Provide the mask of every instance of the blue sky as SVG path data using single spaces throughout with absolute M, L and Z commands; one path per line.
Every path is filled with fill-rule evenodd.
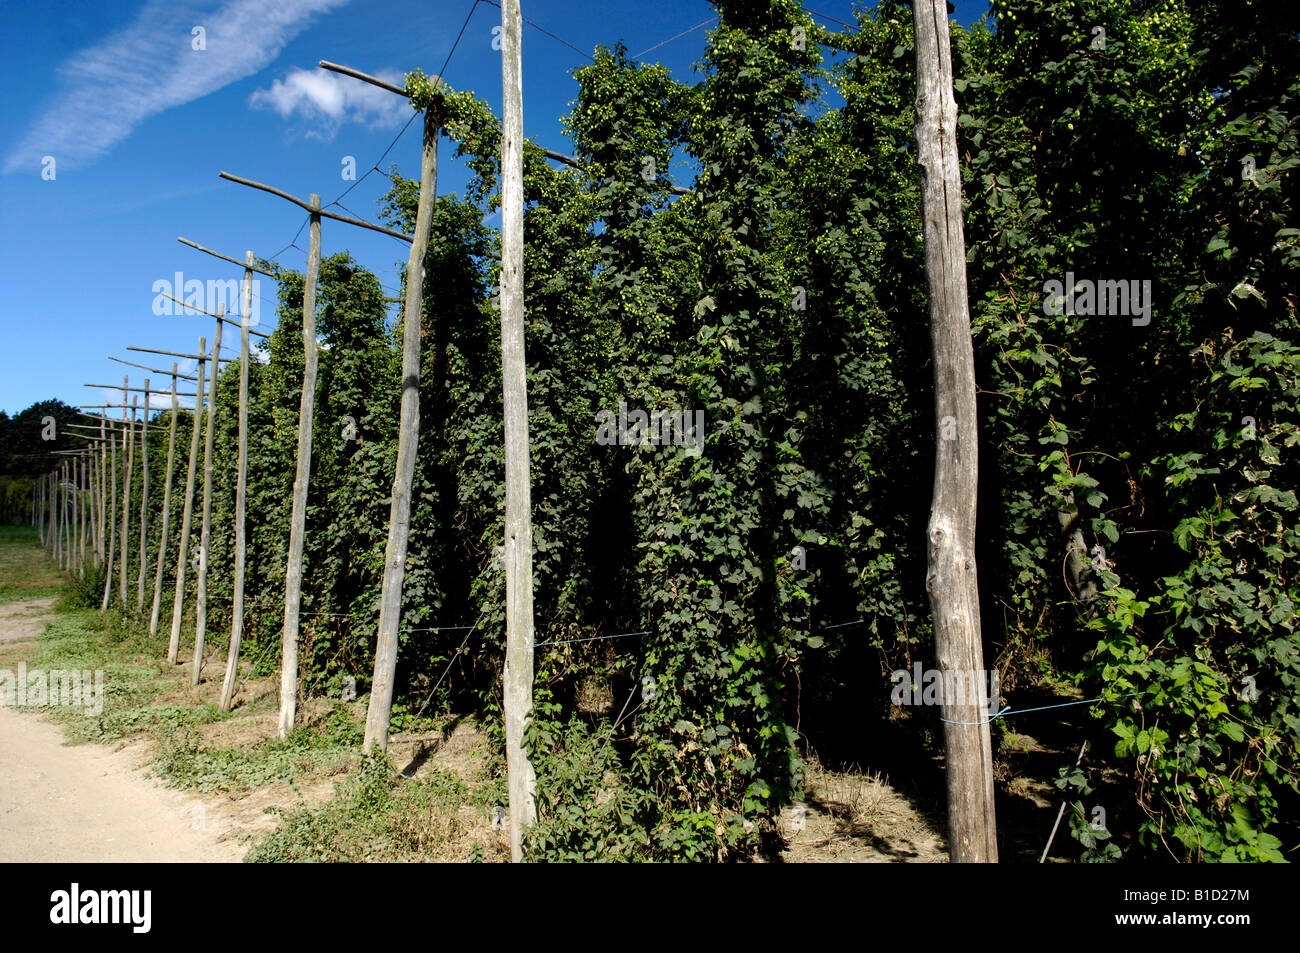
M 155 282 L 239 279 L 241 270 L 177 243 L 179 235 L 239 259 L 247 248 L 301 270 L 305 263 L 306 231 L 287 250 L 307 215 L 283 200 L 217 178 L 221 169 L 304 197 L 316 191 L 327 205 L 354 183 L 343 178 L 344 157 L 354 156 L 358 178 L 376 162 L 412 113 L 405 100 L 315 67 L 324 58 L 396 80 L 413 67 L 438 72 L 468 16 L 468 24 L 445 72 L 449 84 L 474 91 L 500 112 L 500 59 L 492 44 L 499 8 L 479 0 L 117 0 L 49 0 L 8 6 L 1 45 L 7 94 L 0 124 L 0 273 L 6 291 L 0 321 L 0 408 L 11 413 L 53 396 L 73 404 L 106 402 L 86 384 L 161 378 L 107 360 L 107 354 L 168 368 L 171 359 L 130 354 L 126 344 L 193 353 L 199 335 L 212 336 L 212 319 L 191 313 L 155 315 Z M 524 17 L 582 51 L 623 39 L 633 55 L 664 42 L 644 59 L 663 63 L 681 80 L 695 79 L 708 27 L 676 36 L 714 17 L 705 0 L 522 0 Z M 559 123 L 576 91 L 568 71 L 588 60 L 558 40 L 526 24 L 523 46 L 525 134 L 552 149 L 569 151 Z M 327 220 L 322 225 L 323 254 L 349 250 L 396 295 L 408 245 L 391 238 Z M 373 173 L 341 200 L 346 211 L 373 221 L 387 180 Z M 399 139 L 380 168 L 394 162 L 408 176 L 418 169 L 419 123 Z M 439 192 L 463 191 L 466 175 L 443 140 Z M 853 0 L 816 0 L 810 11 L 852 22 Z M 275 284 L 261 279 L 260 322 L 266 331 L 274 321 Z M 958 0 L 956 19 L 970 23 L 986 9 L 985 0 Z M 203 50 L 196 50 L 195 27 L 202 27 Z

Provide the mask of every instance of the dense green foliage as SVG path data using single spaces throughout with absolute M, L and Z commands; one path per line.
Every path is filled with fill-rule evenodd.
M 695 859 L 746 856 L 774 832 L 773 818 L 800 790 L 805 746 L 868 765 L 902 742 L 889 711 L 889 671 L 933 659 L 922 540 L 933 468 L 932 391 L 913 128 L 915 87 L 910 6 L 883 0 L 832 48 L 797 2 L 721 0 L 698 85 L 609 48 L 572 73 L 578 90 L 565 122 L 580 168 L 554 166 L 535 148 L 525 154 L 527 343 L 538 646 L 533 752 L 541 817 L 527 844 L 535 858 Z M 1300 379 L 1295 198 L 1300 30 L 1292 5 L 1220 0 L 993 0 L 988 21 L 952 31 L 981 432 L 979 563 L 985 647 L 1013 704 L 1017 688 L 1068 684 L 1093 698 L 1091 770 L 1062 771 L 1085 859 L 1279 860 L 1297 844 L 1298 793 Z M 420 442 L 404 600 L 395 727 L 425 711 L 474 709 L 498 721 L 504 630 L 500 360 L 496 284 L 499 120 L 471 93 L 433 88 L 419 72 L 407 80 L 415 104 L 441 110 L 445 133 L 474 174 L 467 196 L 439 197 L 426 264 Z M 349 677 L 363 693 L 369 680 L 396 444 L 401 340 L 374 274 L 341 254 L 322 262 L 318 300 L 321 353 L 305 557 L 303 670 L 310 690 L 335 694 Z M 302 275 L 283 274 L 278 327 L 252 371 L 248 657 L 269 673 L 276 663 L 302 360 Z M 236 371 L 221 377 L 213 553 L 213 633 L 230 607 Z M 1078 278 L 1151 282 L 1150 319 L 1053 311 L 1044 283 Z M 704 412 L 703 445 L 598 442 L 599 414 L 630 410 Z M 392 226 L 413 229 L 418 185 L 396 172 L 380 213 Z M 1101 833 L 1082 820 L 1104 774 L 1111 821 Z M 151 460 L 159 500 L 165 434 L 158 428 Z M 670 169 L 693 169 L 689 192 L 673 188 Z M 935 712 L 907 716 L 935 728 Z

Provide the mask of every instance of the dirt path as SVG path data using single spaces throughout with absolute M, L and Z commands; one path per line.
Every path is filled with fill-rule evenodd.
M 0 862 L 232 862 L 240 860 L 245 848 L 221 837 L 232 828 L 220 801 L 159 788 L 142 774 L 140 746 L 119 745 L 111 749 L 94 745 L 65 746 L 62 731 L 36 714 L 0 706 Z M 43 628 L 50 599 L 0 605 L 0 640 L 12 651 L 22 642 L 33 641 Z

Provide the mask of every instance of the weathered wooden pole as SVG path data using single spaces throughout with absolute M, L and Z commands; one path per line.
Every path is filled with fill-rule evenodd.
M 52 506 L 54 513 L 54 525 L 55 529 L 53 545 L 53 555 L 56 562 L 60 562 L 62 555 L 62 540 L 64 525 L 64 521 L 62 509 L 62 493 L 61 482 L 62 464 L 60 463 L 52 472 L 50 477 Z
M 66 461 L 66 479 L 65 492 L 67 504 L 67 530 L 66 537 L 67 547 L 65 560 L 66 570 L 70 573 L 76 569 L 77 538 L 77 461 L 75 456 Z
M 320 260 L 320 196 L 312 193 L 309 204 L 311 209 L 309 253 L 304 287 L 303 324 L 304 373 L 301 393 L 296 468 L 293 490 L 289 549 L 287 554 L 285 600 L 282 630 L 282 661 L 278 734 L 283 738 L 292 730 L 295 718 L 298 669 L 299 615 L 303 572 L 302 557 L 305 528 L 305 515 L 310 469 L 318 351 L 315 322 L 316 286 Z
M 66 526 L 66 492 L 63 484 L 66 471 L 66 462 L 60 461 L 55 469 L 53 479 L 55 507 L 57 516 L 54 554 L 56 564 L 62 569 L 64 565 L 65 546 L 64 541 Z
M 50 547 L 51 559 L 57 563 L 59 558 L 59 547 L 60 531 L 58 507 L 59 503 L 58 482 L 58 466 L 47 477 L 50 487 L 51 525 L 52 529 Z
M 161 596 L 166 552 L 168 545 L 170 506 L 173 481 L 173 466 L 178 417 L 177 384 L 177 363 L 172 364 L 171 409 L 162 511 L 149 630 L 151 637 L 156 635 L 160 619 Z
M 70 573 L 74 571 L 76 566 L 77 530 L 77 481 L 76 460 L 74 456 L 65 463 L 65 484 L 64 488 L 67 524 L 65 536 L 66 545 L 65 554 L 65 570 Z
M 51 529 L 49 543 L 50 554 L 52 559 L 57 559 L 58 549 L 59 520 L 58 509 L 58 486 L 57 467 L 47 475 L 49 507 L 50 511 L 50 525 Z
M 175 665 L 178 660 L 180 633 L 183 616 L 188 563 L 199 439 L 205 398 L 205 364 L 206 338 L 200 337 L 198 350 L 199 354 L 196 372 L 198 380 L 196 401 L 191 423 L 191 436 L 182 519 L 182 525 L 178 543 L 178 555 L 174 589 L 173 610 L 168 652 L 168 662 Z M 214 353 L 214 359 L 220 356 Z
M 248 249 L 241 298 L 241 346 L 238 419 L 238 454 L 235 511 L 235 539 L 232 625 L 226 671 L 219 702 L 220 709 L 228 711 L 232 708 L 238 672 L 239 653 L 243 627 L 246 542 L 245 512 L 246 508 L 246 481 L 248 438 L 248 410 L 249 352 L 250 335 L 249 318 L 251 306 L 253 252 Z
M 946 685 L 980 686 L 977 691 L 943 692 L 950 852 L 952 862 L 997 862 L 997 850 L 992 758 L 975 559 L 975 531 L 978 475 L 976 386 L 967 293 L 960 171 L 957 148 L 957 111 L 953 91 L 949 28 L 945 0 L 913 0 L 917 74 L 916 126 L 933 353 L 937 442 L 933 502 L 929 521 L 927 586 L 933 614 L 937 661 Z
M 522 830 L 536 821 L 534 770 L 523 747 L 523 736 L 532 712 L 534 653 L 529 437 L 528 432 L 523 284 L 524 236 L 522 74 L 521 48 L 522 32 L 519 0 L 502 0 L 502 52 L 503 118 L 501 151 L 502 207 L 501 323 L 505 470 L 505 527 L 504 552 L 506 583 L 507 649 L 504 666 L 504 705 L 512 861 L 522 861 Z
M 129 544 L 130 536 L 129 519 L 131 508 L 130 498 L 131 476 L 134 461 L 135 411 L 138 398 L 134 396 L 130 411 L 129 426 L 123 427 L 124 454 L 123 500 L 119 566 L 119 596 L 122 612 L 127 610 L 128 586 Z M 123 412 L 124 422 L 128 419 L 125 406 Z
M 58 531 L 56 535 L 56 561 L 61 569 L 67 569 L 67 495 L 66 483 L 67 479 L 67 461 L 61 461 L 56 468 L 55 475 L 55 496 L 58 513 Z
M 85 575 L 87 542 L 86 492 L 89 486 L 89 475 L 88 471 L 89 461 L 88 450 L 77 459 L 77 493 L 79 526 L 78 537 L 79 550 L 78 557 L 78 568 L 80 577 L 84 579 Z
M 85 560 L 92 569 L 98 565 L 98 547 L 96 517 L 96 511 L 98 498 L 97 485 L 97 457 L 99 450 L 97 442 L 92 442 L 88 448 L 85 464 L 84 479 L 87 496 L 86 505 L 86 534 L 88 549 Z
M 414 237 L 408 259 L 403 317 L 402 391 L 397 459 L 391 499 L 389 531 L 386 548 L 375 665 L 362 750 L 369 751 L 373 746 L 386 751 L 397 657 L 403 583 L 410 525 L 411 492 L 416 463 L 419 433 L 419 403 L 424 265 L 437 186 L 437 146 L 441 120 L 432 104 L 425 110 L 420 188 Z
M 218 307 L 213 348 L 213 357 L 209 382 L 203 465 L 204 475 L 198 574 L 196 590 L 196 619 L 195 642 L 191 682 L 193 686 L 199 686 L 205 643 L 207 612 L 207 585 L 209 561 L 214 439 L 219 362 L 225 306 L 222 302 Z
M 65 514 L 65 534 L 64 565 L 65 571 L 71 573 L 75 568 L 77 515 L 76 510 L 76 458 L 69 458 L 64 465 L 64 483 L 63 487 Z
M 107 496 L 108 492 L 107 465 L 111 441 L 106 434 L 106 421 L 105 416 L 101 411 L 100 424 L 100 434 L 99 487 L 99 508 L 98 529 L 101 565 L 107 565 Z
M 100 566 L 99 509 L 99 486 L 100 460 L 102 441 L 95 441 L 91 446 L 88 458 L 87 482 L 88 502 L 87 527 L 90 551 L 88 555 L 89 563 L 92 569 Z
M 149 465 L 148 422 L 150 410 L 150 379 L 144 379 L 144 412 L 142 424 L 142 487 L 140 513 L 140 545 L 137 596 L 137 614 L 143 611 L 147 573 L 147 544 L 149 489 L 150 480 Z
M 61 460 L 55 468 L 55 496 L 58 513 L 58 531 L 56 537 L 56 562 L 60 569 L 65 568 L 67 546 L 66 541 L 67 515 L 66 462 Z
M 70 573 L 76 570 L 77 564 L 78 532 L 78 515 L 77 511 L 79 502 L 78 461 L 75 456 L 69 459 L 67 466 L 68 482 L 67 487 L 69 518 L 67 568 Z
M 113 563 L 116 540 L 117 480 L 116 447 L 116 439 L 110 436 L 108 441 L 111 464 L 111 468 L 108 481 L 108 491 L 111 495 L 111 501 L 106 514 L 108 527 L 108 541 L 105 560 L 105 585 L 101 607 L 101 611 L 106 611 L 110 603 L 113 574 Z M 101 411 L 101 429 L 106 423 L 106 411 Z
M 57 485 L 57 468 L 46 475 L 46 479 L 48 486 L 47 494 L 50 513 L 50 529 L 48 545 L 52 559 L 57 557 L 58 519 L 57 506 L 58 502 Z

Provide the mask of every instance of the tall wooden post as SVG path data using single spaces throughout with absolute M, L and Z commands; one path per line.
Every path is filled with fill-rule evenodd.
M 420 191 L 414 237 L 408 259 L 403 319 L 402 391 L 397 459 L 391 499 L 389 533 L 386 547 L 374 676 L 372 683 L 363 748 L 367 752 L 374 746 L 386 751 L 396 664 L 404 573 L 410 525 L 411 492 L 417 456 L 419 432 L 419 402 L 424 264 L 437 188 L 437 145 L 441 120 L 432 104 L 425 112 Z
M 205 386 L 206 339 L 200 336 L 199 341 L 196 377 L 197 377 L 195 406 L 191 424 L 191 437 L 180 536 L 178 542 L 178 557 L 175 578 L 172 621 L 168 652 L 168 662 L 175 665 L 178 660 L 180 633 L 183 615 L 194 497 L 199 436 L 204 414 Z M 214 364 L 219 364 L 219 354 L 213 353 Z
M 75 506 L 75 461 L 69 458 L 63 466 L 63 481 L 64 521 L 65 526 L 64 539 L 64 570 L 70 572 L 74 569 L 76 517 Z
M 49 510 L 49 531 L 47 535 L 47 545 L 52 559 L 56 557 L 57 551 L 57 530 L 58 526 L 57 511 L 57 470 L 53 470 L 44 477 L 47 485 L 46 493 Z
M 505 550 L 507 649 L 504 666 L 504 704 L 512 861 L 522 861 L 522 832 L 536 820 L 534 770 L 521 744 L 533 703 L 534 638 L 529 440 L 528 430 L 523 287 L 523 118 L 522 111 L 521 14 L 518 0 L 502 0 L 502 43 L 503 121 L 501 154 L 502 184 L 501 324 L 505 458 Z
M 171 409 L 162 511 L 149 630 L 151 637 L 156 635 L 160 619 L 161 595 L 165 561 L 168 544 L 171 493 L 173 482 L 173 467 L 178 415 L 177 388 L 177 363 L 172 364 Z
M 209 385 L 203 462 L 204 476 L 198 575 L 196 594 L 196 630 L 191 682 L 193 686 L 199 686 L 205 641 L 207 614 L 207 582 L 209 561 L 214 439 L 218 375 L 220 367 L 220 354 L 225 304 L 218 305 Z
M 232 626 L 225 676 L 219 702 L 220 708 L 227 711 L 232 707 L 238 671 L 238 663 L 244 616 L 244 585 L 246 546 L 246 528 L 245 523 L 248 431 L 249 317 L 251 302 L 253 251 L 247 250 L 241 301 L 241 347 L 238 419 L 238 454 L 235 511 L 235 539 Z
M 88 551 L 82 561 L 93 569 L 98 563 L 98 543 L 96 533 L 97 479 L 96 470 L 98 447 L 93 441 L 89 446 L 85 459 L 84 482 L 86 496 L 85 535 Z
M 51 531 L 49 545 L 52 558 L 57 558 L 59 521 L 58 514 L 58 499 L 57 468 L 48 474 L 47 481 L 49 485 L 48 494 L 50 510 Z
M 107 465 L 111 442 L 106 433 L 106 415 L 101 411 L 100 428 L 100 437 L 99 484 L 99 507 L 98 530 L 101 563 L 106 565 L 108 560 L 107 527 L 108 480 L 107 475 Z
M 949 825 L 949 851 L 952 862 L 997 862 L 997 851 L 992 758 L 975 559 L 975 530 L 978 476 L 976 387 L 967 295 L 960 170 L 957 149 L 957 112 L 953 91 L 949 28 L 945 0 L 915 0 L 913 7 L 917 70 L 917 113 L 916 124 L 933 354 L 937 434 L 934 491 L 928 530 L 927 588 L 932 608 L 938 664 L 941 672 L 981 687 L 977 692 L 945 693 L 943 704 Z M 945 677 L 944 686 L 956 683 Z
M 150 480 L 149 465 L 148 424 L 150 409 L 150 379 L 144 379 L 144 413 L 142 423 L 142 487 L 140 513 L 140 537 L 139 572 L 137 598 L 137 614 L 143 611 L 147 570 L 147 544 L 149 489 Z
M 55 497 L 58 514 L 58 531 L 56 535 L 56 562 L 61 569 L 66 569 L 66 559 L 67 547 L 66 543 L 67 527 L 67 492 L 65 484 L 67 477 L 67 461 L 61 461 L 58 465 L 55 472 Z
M 128 595 L 129 529 L 131 473 L 133 468 L 135 429 L 135 412 L 138 399 L 134 397 L 130 409 L 129 426 L 123 426 L 124 452 L 124 465 L 120 563 L 119 582 L 119 595 L 122 611 L 126 612 Z M 124 425 L 127 419 L 126 400 L 126 390 L 124 387 Z
M 320 195 L 311 194 L 310 243 L 304 291 L 303 324 L 304 373 L 301 394 L 295 481 L 293 488 L 289 551 L 287 556 L 285 602 L 282 632 L 282 667 L 281 674 L 279 734 L 283 738 L 292 730 L 296 714 L 299 618 L 303 572 L 302 560 L 305 526 L 305 513 L 310 471 L 318 349 L 315 322 L 316 286 L 320 260 Z
M 107 511 L 108 540 L 105 561 L 106 575 L 101 610 L 106 611 L 110 604 L 113 575 L 113 563 L 116 541 L 117 480 L 116 443 L 110 432 L 108 442 L 111 465 L 108 478 L 108 493 L 111 494 L 110 504 Z M 106 412 L 101 410 L 101 433 L 106 423 Z
M 65 549 L 64 541 L 66 526 L 66 492 L 64 488 L 64 480 L 66 468 L 66 463 L 60 460 L 54 472 L 54 495 L 57 517 L 57 529 L 55 541 L 55 561 L 61 570 L 63 566 Z
M 63 491 L 65 528 L 64 539 L 64 570 L 70 573 L 75 567 L 76 517 L 75 482 L 75 460 L 69 458 L 64 465 Z
M 86 492 L 89 486 L 89 475 L 88 470 L 89 460 L 88 451 L 77 458 L 77 492 L 79 525 L 78 538 L 79 551 L 78 556 L 78 568 L 80 577 L 84 579 L 85 575 L 87 540 Z

